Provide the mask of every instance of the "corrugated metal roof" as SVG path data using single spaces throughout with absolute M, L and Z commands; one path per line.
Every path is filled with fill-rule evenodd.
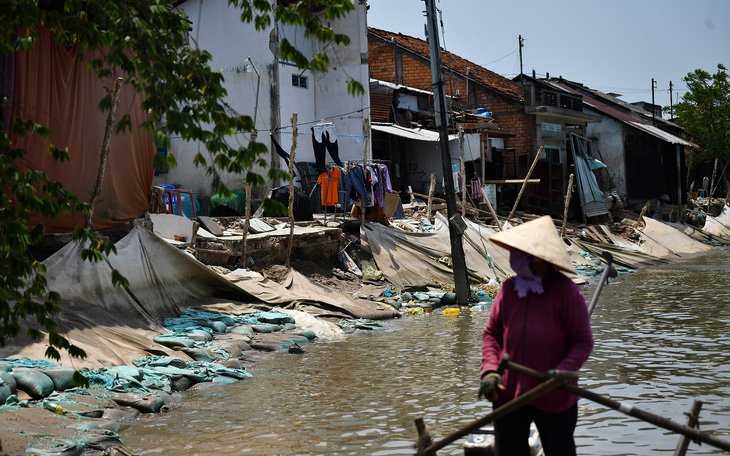
M 698 145 L 678 137 L 647 123 L 639 121 L 631 115 L 589 96 L 583 96 L 583 104 L 601 113 L 611 117 L 671 144 L 677 144 L 698 149 Z M 575 94 L 582 95 L 576 90 L 564 83 L 551 81 L 550 85 L 561 88 L 567 91 Z
M 377 131 L 413 140 L 435 142 L 439 142 L 439 133 L 434 131 L 417 128 L 406 128 L 393 124 L 373 123 L 370 129 Z M 449 135 L 449 141 L 458 139 L 458 135 Z
M 626 122 L 637 128 L 661 139 L 669 143 L 673 144 L 677 144 L 688 147 L 697 148 L 699 147 L 695 144 L 666 132 L 653 125 L 642 123 L 640 122 L 632 121 L 630 122 Z

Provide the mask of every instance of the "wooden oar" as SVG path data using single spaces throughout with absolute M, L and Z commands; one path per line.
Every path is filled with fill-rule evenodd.
M 616 401 L 598 394 L 581 388 L 575 385 L 564 383 L 560 388 L 573 394 L 580 396 L 631 416 L 650 423 L 662 428 L 687 436 L 694 440 L 722 449 L 726 451 L 730 451 L 730 442 L 720 439 L 691 427 L 686 426 L 646 411 L 637 408 L 627 403 Z M 507 370 L 508 370 L 543 381 L 552 377 L 547 374 L 542 373 L 527 367 L 509 361 L 509 357 L 505 354 L 503 358 L 507 358 Z
M 605 250 L 602 255 L 607 263 L 602 274 L 599 282 L 589 305 L 589 315 L 592 315 L 593 311 L 595 307 L 599 296 L 601 292 L 604 285 L 608 283 L 608 277 L 613 278 L 617 277 L 618 273 L 613 266 L 613 257 L 611 253 Z

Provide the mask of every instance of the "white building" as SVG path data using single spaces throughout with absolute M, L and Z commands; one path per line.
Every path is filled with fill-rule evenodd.
M 369 117 L 366 5 L 364 0 L 354 0 L 355 10 L 346 16 L 329 24 L 336 33 L 349 35 L 350 45 L 346 47 L 305 38 L 303 29 L 275 23 L 265 30 L 258 32 L 253 24 L 241 23 L 239 11 L 224 1 L 184 0 L 175 4 L 191 21 L 190 44 L 212 53 L 211 68 L 220 70 L 225 77 L 226 103 L 237 113 L 254 117 L 259 140 L 269 148 L 267 167 L 288 169 L 284 160 L 278 156 L 268 135 L 272 132 L 285 151 L 290 152 L 292 143 L 291 117 L 296 113 L 299 119 L 295 162 L 315 162 L 311 126 L 330 121 L 336 130 L 340 159 L 362 161 L 364 148 L 363 119 Z M 241 190 L 245 188 L 244 175 L 220 173 L 218 177 L 207 176 L 204 169 L 193 164 L 194 155 L 200 153 L 210 162 L 203 145 L 170 137 L 170 152 L 176 157 L 177 167 L 155 178 L 155 185 L 166 184 L 192 189 L 206 208 L 209 197 L 218 192 L 219 178 L 230 190 Z M 330 61 L 328 72 L 314 72 L 300 69 L 280 57 L 279 44 L 283 37 L 310 58 L 320 52 L 326 52 Z M 267 187 L 252 189 L 253 200 L 261 200 L 270 188 L 285 184 L 267 179 Z M 354 96 L 347 93 L 347 82 L 352 78 L 366 89 L 363 95 Z M 240 134 L 229 139 L 233 144 L 248 145 L 250 134 Z M 253 168 L 258 173 L 265 176 L 268 168 Z M 326 159 L 328 165 L 333 159 L 328 153 Z

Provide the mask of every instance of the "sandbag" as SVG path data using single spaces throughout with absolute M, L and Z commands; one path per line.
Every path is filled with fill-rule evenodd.
M 55 368 L 41 369 L 42 372 L 52 379 L 55 391 L 64 391 L 75 386 L 73 380 L 73 376 L 76 371 L 74 369 L 59 367 Z
M 248 336 L 252 336 L 254 333 L 254 331 L 250 325 L 237 325 L 239 326 L 235 326 L 228 331 L 231 334 L 235 334 Z
M 17 386 L 17 388 L 25 392 L 34 399 L 42 398 L 51 394 L 54 390 L 54 384 L 50 377 L 49 377 L 38 369 L 26 368 L 14 368 L 11 373 L 15 379 Z
M 259 333 L 266 333 L 266 334 L 275 332 L 281 330 L 281 327 L 277 325 L 271 324 L 264 324 L 262 325 L 251 325 L 251 329 L 252 328 L 254 332 Z
M 83 454 L 85 448 L 83 444 L 74 442 L 70 439 L 66 439 L 58 437 L 51 437 L 37 442 L 25 449 L 26 453 L 41 456 L 77 456 Z
M 187 336 L 195 341 L 204 342 L 209 342 L 213 340 L 213 336 L 209 332 L 202 330 L 191 330 L 186 332 Z
M 215 361 L 215 357 L 209 352 L 203 349 L 197 348 L 191 348 L 185 347 L 180 350 L 197 361 L 210 362 Z
M 5 405 L 6 401 L 13 393 L 8 386 L 9 385 L 2 383 L 4 384 L 0 384 L 0 405 Z
M 161 335 L 153 338 L 153 341 L 169 348 L 178 348 L 185 347 L 189 348 L 194 346 L 194 340 L 184 337 L 179 336 L 175 337 Z
M 9 372 L 11 371 L 0 371 L 0 380 L 8 386 L 10 390 L 14 393 L 17 389 L 17 385 L 14 376 Z
M 211 320 L 207 321 L 206 325 L 218 333 L 225 333 L 227 328 L 226 324 L 224 322 L 220 321 L 209 321 Z
M 132 407 L 143 413 L 157 413 L 164 404 L 164 400 L 158 396 L 152 395 L 142 396 L 142 397 L 124 393 L 120 393 L 117 397 L 111 398 L 119 405 Z

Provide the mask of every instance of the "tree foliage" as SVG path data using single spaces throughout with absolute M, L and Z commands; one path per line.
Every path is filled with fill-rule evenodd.
M 209 158 L 199 153 L 193 161 L 211 175 L 221 171 L 246 174 L 246 181 L 254 185 L 265 185 L 264 177 L 250 171 L 255 164 L 266 168 L 265 145 L 252 141 L 247 145 L 231 144 L 227 139 L 233 134 L 251 131 L 254 125 L 252 117 L 237 114 L 225 102 L 226 92 L 222 73 L 210 69 L 211 53 L 186 44 L 191 23 L 167 0 L 5 0 L 0 11 L 0 54 L 8 55 L 32 49 L 40 27 L 50 29 L 59 45 L 77 46 L 92 58 L 91 64 L 101 79 L 119 70 L 127 75 L 125 83 L 144 96 L 143 106 L 149 117 L 142 125 L 132 125 L 129 113 L 118 119 L 116 131 L 141 127 L 151 132 L 156 146 L 169 146 L 169 135 L 176 135 L 187 141 L 198 141 L 203 145 Z M 86 354 L 58 333 L 53 317 L 58 314 L 61 296 L 47 288 L 44 265 L 29 254 L 28 248 L 39 243 L 45 231 L 43 224 L 31 225 L 30 215 L 35 212 L 47 217 L 57 217 L 72 210 L 87 215 L 90 207 L 39 170 L 31 169 L 25 159 L 28 152 L 14 146 L 13 137 L 32 135 L 49 136 L 48 128 L 30 119 L 14 118 L 11 125 L 1 125 L 0 132 L 0 266 L 4 271 L 0 279 L 0 346 L 21 331 L 23 321 L 29 328 L 27 334 L 34 339 L 43 338 L 43 329 L 50 335 L 47 356 L 58 360 L 60 348 L 82 358 Z M 311 0 L 307 1 L 229 0 L 229 4 L 241 11 L 241 20 L 263 30 L 276 21 L 303 27 L 308 37 L 344 45 L 349 43 L 347 36 L 335 33 L 326 22 L 341 17 L 355 9 L 351 0 Z M 79 226 L 73 233 L 74 240 L 86 242 L 85 259 L 96 261 L 115 251 L 113 244 L 98 240 L 94 232 Z M 309 60 L 285 39 L 280 42 L 281 57 L 303 68 L 324 71 L 329 63 L 326 54 L 321 53 Z M 157 154 L 154 166 L 164 170 L 176 164 L 171 153 L 166 159 Z M 51 146 L 48 151 L 58 160 L 69 160 L 76 151 L 63 151 Z M 271 179 L 289 179 L 285 172 L 273 169 L 267 172 Z M 98 102 L 102 112 L 111 109 L 111 94 Z M 347 88 L 352 93 L 365 93 L 359 83 L 350 80 Z M 126 280 L 115 270 L 111 279 L 117 285 L 127 286 Z M 8 103 L 7 97 L 2 97 L 0 107 Z
M 682 98 L 681 102 L 674 107 L 677 118 L 676 123 L 683 127 L 692 140 L 700 146 L 701 150 L 697 152 L 693 158 L 701 162 L 710 162 L 717 158 L 726 163 L 730 156 L 730 85 L 727 69 L 724 65 L 718 64 L 717 71 L 714 75 L 700 68 L 690 73 L 684 78 L 689 90 Z

